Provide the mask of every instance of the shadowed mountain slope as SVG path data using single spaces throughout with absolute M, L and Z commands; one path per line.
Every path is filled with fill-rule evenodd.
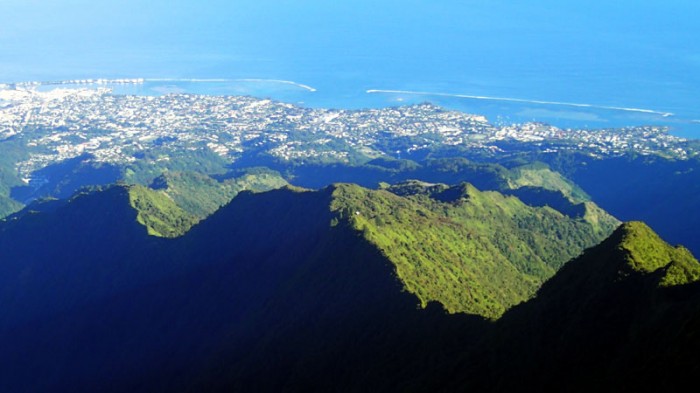
M 513 391 L 524 380 L 544 389 L 620 387 L 632 378 L 634 369 L 650 370 L 648 381 L 662 383 L 697 366 L 691 355 L 697 346 L 699 265 L 685 249 L 667 246 L 642 223 L 625 224 L 608 239 L 566 265 L 540 289 L 537 297 L 507 312 L 499 322 L 488 322 L 480 316 L 446 313 L 453 303 L 481 311 L 472 293 L 495 298 L 535 275 L 527 271 L 530 261 L 555 270 L 565 262 L 537 252 L 555 249 L 561 252 L 574 239 L 593 241 L 594 226 L 583 218 L 573 219 L 548 208 L 535 208 L 497 193 L 480 191 L 467 184 L 456 186 L 408 183 L 377 191 L 340 183 L 317 192 L 288 188 L 257 194 L 246 191 L 181 237 L 170 239 L 149 236 L 129 195 L 133 187 L 114 187 L 39 206 L 36 213 L 25 211 L 0 225 L 3 312 L 0 318 L 0 390 L 33 392 L 286 391 Z M 489 269 L 510 269 L 512 281 L 490 283 Z M 469 249 L 492 253 L 493 259 L 470 257 Z M 547 239 L 546 247 L 534 248 L 537 233 Z M 506 249 L 513 253 L 499 259 L 507 268 L 492 261 Z M 504 236 L 511 248 L 499 248 L 497 236 Z M 461 259 L 445 261 L 455 252 Z
M 0 388 L 6 391 L 169 391 L 186 388 L 195 391 L 224 391 L 230 388 L 298 391 L 340 385 L 392 389 L 402 384 L 424 386 L 431 378 L 421 373 L 428 356 L 452 357 L 453 338 L 457 332 L 465 332 L 464 340 L 469 342 L 484 325 L 482 318 L 446 315 L 439 306 L 418 311 L 416 297 L 403 291 L 389 261 L 345 223 L 330 227 L 332 189 L 306 193 L 289 189 L 260 194 L 244 193 L 207 220 L 194 227 L 186 236 L 171 240 L 148 237 L 127 202 L 128 190 L 118 187 L 75 200 L 51 212 L 31 216 L 36 228 L 51 216 L 75 223 L 71 230 L 79 239 L 73 245 L 89 254 L 67 253 L 58 258 L 61 276 L 46 275 L 50 257 L 39 258 L 32 279 L 20 283 L 7 299 L 37 311 L 28 317 L 6 309 L 3 319 Z M 101 238 L 107 230 L 76 215 L 92 215 L 107 202 L 126 207 L 103 225 L 122 232 L 122 237 Z M 87 257 L 104 243 L 113 243 L 112 256 L 99 258 Z M 357 368 L 347 368 L 348 360 L 362 366 L 364 379 L 358 379 Z M 114 283 L 129 283 L 118 287 L 95 281 L 108 275 Z M 150 255 L 150 241 L 157 241 L 159 253 Z M 444 332 L 436 337 L 425 337 L 425 331 Z M 16 222 L 14 231 L 24 228 L 23 222 Z M 30 292 L 30 298 L 10 296 Z
M 566 265 L 540 289 L 536 298 L 507 312 L 478 350 L 462 365 L 465 375 L 456 378 L 452 388 L 468 388 L 483 391 L 513 391 L 522 386 L 537 386 L 539 391 L 677 391 L 700 370 L 697 354 L 700 349 L 700 265 L 686 249 L 671 247 L 642 222 L 631 222 L 623 225 L 607 240 Z

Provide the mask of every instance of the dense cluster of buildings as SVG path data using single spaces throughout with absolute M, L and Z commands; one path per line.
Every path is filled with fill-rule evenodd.
M 538 148 L 545 152 L 578 149 L 595 156 L 620 155 L 633 150 L 640 154 L 660 154 L 682 158 L 687 156 L 682 139 L 672 136 L 662 127 L 640 127 L 600 130 L 565 130 L 539 122 L 496 127 L 484 117 L 445 109 L 429 104 L 366 110 L 338 110 L 306 108 L 270 100 L 249 97 L 176 94 L 160 96 L 113 95 L 108 88 L 58 88 L 43 92 L 30 88 L 4 87 L 0 92 L 0 143 L 12 139 L 26 147 L 28 155 L 17 167 L 22 175 L 51 164 L 88 153 L 100 161 L 118 163 L 134 161 L 134 155 L 156 147 L 178 149 L 209 149 L 232 163 L 248 149 L 262 150 L 277 158 L 289 160 L 311 158 L 346 161 L 352 151 L 369 157 L 387 154 L 393 155 L 438 145 L 453 145 L 500 152 L 504 142 L 520 142 L 529 149 Z

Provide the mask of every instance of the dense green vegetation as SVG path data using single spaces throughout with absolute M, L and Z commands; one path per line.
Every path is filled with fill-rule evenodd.
M 332 187 L 331 199 L 323 203 L 336 215 L 332 224 L 347 223 L 360 232 L 388 258 L 406 289 L 417 296 L 423 308 L 431 301 L 438 302 L 451 313 L 464 312 L 497 319 L 508 308 L 527 299 L 569 259 L 607 236 L 618 223 L 615 219 L 593 205 L 581 217 L 569 217 L 547 207 L 530 207 L 513 197 L 494 192 L 481 192 L 468 183 L 454 187 L 412 181 L 378 190 L 372 190 L 349 184 L 340 184 Z M 219 208 L 218 202 L 223 203 L 245 188 L 256 190 L 278 186 L 283 182 L 279 176 L 266 171 L 257 171 L 220 181 L 201 175 L 189 173 L 168 173 L 153 183 L 153 189 L 138 185 L 126 187 L 129 205 L 136 211 L 136 221 L 145 227 L 150 235 L 169 238 L 181 236 L 202 218 Z M 36 211 L 46 210 L 41 204 L 30 208 Z
M 270 163 L 271 166 L 282 172 L 291 183 L 308 188 L 320 188 L 332 183 L 343 182 L 354 183 L 374 189 L 383 183 L 395 183 L 415 179 L 434 183 L 457 184 L 463 182 L 469 182 L 481 190 L 496 191 L 510 195 L 515 195 L 528 205 L 535 206 L 549 206 L 567 215 L 574 217 L 585 215 L 586 207 L 583 203 L 591 200 L 586 193 L 568 179 L 541 162 L 528 163 L 524 160 L 509 161 L 503 164 L 494 163 L 474 162 L 462 157 L 426 158 L 419 162 L 403 159 L 381 157 L 370 161 L 362 165 L 353 166 L 336 164 L 332 165 L 317 165 L 289 166 L 283 163 Z
M 201 219 L 210 214 L 243 190 L 263 191 L 282 186 L 288 181 L 304 187 L 320 188 L 335 182 L 352 182 L 375 188 L 382 182 L 394 183 L 411 179 L 454 184 L 467 181 L 484 190 L 492 190 L 516 196 L 530 206 L 548 206 L 575 219 L 586 214 L 587 208 L 582 204 L 589 199 L 578 187 L 542 163 L 516 165 L 509 168 L 496 163 L 476 163 L 463 158 L 426 158 L 419 162 L 382 157 L 364 163 L 356 162 L 352 164 L 300 162 L 282 162 L 277 160 L 243 157 L 232 171 L 217 155 L 205 149 L 190 152 L 186 155 L 170 156 L 157 150 L 139 155 L 134 162 L 122 167 L 95 164 L 87 154 L 46 168 L 36 173 L 37 178 L 44 179 L 36 185 L 22 185 L 0 179 L 0 213 L 5 215 L 15 211 L 25 202 L 44 197 L 68 198 L 73 192 L 85 186 L 110 184 L 120 179 L 128 184 L 143 184 L 164 192 L 181 208 Z M 283 175 L 269 169 L 245 167 L 246 163 L 264 163 L 280 171 Z
M 208 149 L 201 149 L 172 155 L 167 148 L 136 154 L 134 162 L 118 166 L 96 162 L 92 156 L 86 154 L 48 166 L 31 174 L 33 179 L 28 185 L 17 178 L 16 163 L 26 156 L 27 152 L 19 141 L 4 141 L 0 146 L 0 217 L 4 217 L 21 209 L 24 205 L 38 199 L 52 197 L 67 199 L 77 191 L 85 187 L 109 185 L 118 182 L 129 184 L 152 185 L 165 190 L 180 207 L 200 218 L 205 217 L 230 200 L 241 190 L 266 191 L 286 184 L 279 174 L 270 170 L 255 167 L 231 170 L 222 158 Z
M 196 217 L 186 212 L 175 204 L 176 203 L 165 195 L 149 189 L 143 186 L 136 185 L 129 188 L 129 198 L 130 204 L 138 213 L 137 219 L 139 223 L 143 225 L 147 228 L 150 235 L 164 237 L 175 237 L 180 236 L 189 230 L 197 221 Z
M 195 172 L 167 172 L 158 177 L 150 184 L 150 188 L 160 191 L 172 199 L 179 206 L 185 210 L 199 217 L 205 217 L 212 212 L 231 199 L 234 194 L 233 190 L 225 185 L 206 175 Z
M 664 273 L 659 285 L 667 287 L 688 284 L 700 280 L 700 265 L 690 252 L 682 246 L 674 248 L 667 244 L 645 224 L 640 222 L 629 222 L 625 226 L 620 247 L 625 253 L 628 264 L 635 272 L 651 273 L 663 269 Z
M 263 169 L 232 173 L 230 178 L 218 181 L 208 176 L 193 172 L 167 172 L 153 181 L 151 188 L 140 185 L 128 186 L 129 200 L 130 205 L 138 212 L 137 221 L 147 228 L 149 235 L 171 238 L 181 236 L 201 219 L 206 217 L 231 200 L 240 192 L 245 190 L 259 192 L 277 188 L 284 186 L 286 182 L 276 173 Z
M 589 217 L 574 219 L 549 208 L 538 208 L 527 206 L 514 197 L 508 197 L 496 192 L 482 192 L 469 184 L 453 187 L 410 182 L 376 191 L 346 184 L 336 186 L 332 208 L 343 219 L 347 219 L 387 256 L 396 267 L 396 272 L 408 291 L 417 295 L 424 308 L 430 300 L 439 302 L 450 312 L 466 312 L 496 319 L 508 308 L 529 298 L 543 282 L 568 260 L 606 237 L 617 225 L 617 221 L 600 210 Z
M 208 175 L 226 173 L 228 163 L 218 155 L 209 149 L 204 148 L 179 152 L 175 152 L 165 147 L 154 149 L 146 153 L 136 153 L 135 160 L 131 163 L 124 166 L 122 170 L 122 176 L 124 181 L 128 183 L 143 184 L 147 184 L 157 177 L 164 173 L 173 171 L 177 172 L 190 171 Z
M 246 190 L 261 192 L 282 187 L 288 183 L 277 173 L 263 168 L 250 168 L 245 170 L 228 173 L 224 179 L 218 180 L 206 175 L 196 172 L 167 172 L 155 179 L 151 184 L 151 188 L 158 190 L 172 199 L 179 207 L 200 218 L 206 217 L 228 202 L 240 192 Z
M 579 203 L 589 201 L 590 197 L 579 187 L 571 181 L 565 178 L 559 173 L 552 170 L 546 165 L 540 162 L 518 166 L 511 169 L 508 174 L 508 181 L 510 189 L 518 189 L 524 187 L 535 187 L 547 190 L 560 192 L 572 202 Z
M 493 192 L 481 192 L 468 183 L 454 187 L 412 181 L 376 191 L 345 183 L 334 186 L 328 200 L 322 203 L 336 216 L 325 225 L 338 225 L 343 222 L 358 230 L 388 258 L 406 289 L 417 296 L 423 307 L 433 300 L 452 313 L 464 312 L 497 319 L 508 308 L 527 299 L 570 258 L 604 238 L 617 225 L 617 221 L 599 209 L 590 208 L 584 216 L 572 218 L 547 207 L 530 207 L 513 197 Z M 186 173 L 169 173 L 152 189 L 137 185 L 124 187 L 130 207 L 134 209 L 135 221 L 144 226 L 149 234 L 160 237 L 178 237 L 187 232 L 200 218 L 178 206 L 178 192 L 185 192 L 179 198 L 180 204 L 200 207 L 200 217 L 217 208 L 192 199 L 187 187 L 210 187 L 210 195 L 224 199 L 230 196 L 220 190 L 222 183 L 232 187 L 225 190 L 232 193 L 238 189 L 276 186 L 281 180 L 272 173 L 262 171 L 245 174 L 220 182 L 204 176 Z M 48 212 L 56 207 L 54 202 L 37 205 L 29 210 Z M 211 196 L 204 201 L 216 201 Z M 21 213 L 14 221 L 22 218 Z

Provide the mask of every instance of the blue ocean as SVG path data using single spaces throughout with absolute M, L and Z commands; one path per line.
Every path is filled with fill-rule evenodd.
M 0 5 L 0 83 L 95 78 L 145 78 L 144 85 L 115 87 L 115 92 L 141 94 L 193 93 L 210 94 L 243 94 L 276 99 L 314 107 L 357 108 L 392 106 L 428 101 L 450 108 L 487 115 L 494 122 L 542 121 L 562 127 L 602 128 L 646 124 L 668 125 L 676 135 L 700 139 L 700 30 L 698 1 L 663 0 L 566 2 L 546 0 L 519 2 L 496 0 L 373 0 L 338 1 L 316 0 L 148 1 L 92 2 L 81 0 L 43 2 L 35 0 L 4 0 Z

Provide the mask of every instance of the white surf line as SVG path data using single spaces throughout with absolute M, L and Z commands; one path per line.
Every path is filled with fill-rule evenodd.
M 287 80 L 269 79 L 243 78 L 245 79 L 202 79 L 192 78 L 188 79 L 184 78 L 154 78 L 145 80 L 149 82 L 181 82 L 204 83 L 215 83 L 238 82 L 274 83 L 290 85 L 312 92 L 316 92 L 317 89 L 305 84 Z
M 522 99 L 516 98 L 481 96 L 473 95 L 430 92 L 395 90 L 370 89 L 365 92 L 369 94 L 397 94 L 435 96 L 483 100 L 510 102 L 538 104 L 575 107 L 634 112 L 660 115 L 664 117 L 669 117 L 674 115 L 674 113 L 657 111 L 648 109 L 620 107 L 595 105 L 589 104 L 561 102 Z
M 203 79 L 171 78 L 149 78 L 144 81 L 151 82 L 182 82 L 205 83 L 214 83 L 231 82 L 234 80 L 228 79 Z
M 248 82 L 264 82 L 285 84 L 290 85 L 304 89 L 311 92 L 316 92 L 317 89 L 307 85 L 292 81 L 285 80 L 271 79 L 253 79 L 247 78 L 249 79 L 235 79 L 235 81 Z

